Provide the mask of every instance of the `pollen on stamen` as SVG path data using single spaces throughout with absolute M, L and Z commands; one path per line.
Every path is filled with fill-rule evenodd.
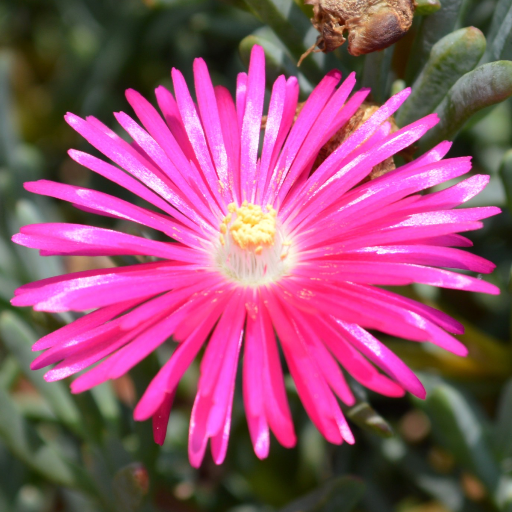
M 271 205 L 267 205 L 264 209 L 259 205 L 249 203 L 245 200 L 240 207 L 233 203 L 228 204 L 229 214 L 223 218 L 219 226 L 220 244 L 217 249 L 216 262 L 220 270 L 226 275 L 237 282 L 247 285 L 257 285 L 275 281 L 284 275 L 290 266 L 289 260 L 285 265 L 284 260 L 288 254 L 291 242 L 285 239 L 277 220 L 277 212 Z

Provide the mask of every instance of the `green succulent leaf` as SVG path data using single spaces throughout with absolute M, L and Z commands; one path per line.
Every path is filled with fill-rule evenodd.
M 507 202 L 508 209 L 512 212 L 512 150 L 508 150 L 505 154 L 500 165 L 499 174 L 506 194 Z
M 512 59 L 512 0 L 499 0 L 494 10 L 494 14 L 488 36 L 488 45 L 487 50 L 481 62 L 487 62 L 501 59 L 508 60 Z
M 512 457 L 512 431 L 511 427 L 512 423 L 512 380 L 509 380 L 502 392 L 499 402 L 497 420 L 493 439 L 495 447 L 495 452 L 499 460 L 502 461 L 508 458 Z
M 95 493 L 94 488 L 86 474 L 80 467 L 70 462 L 52 446 L 45 442 L 19 412 L 13 401 L 4 389 L 0 387 L 0 437 L 10 449 L 12 453 L 20 459 L 30 468 L 56 484 L 84 490 L 88 493 Z
M 240 55 L 244 63 L 248 65 L 251 51 L 254 45 L 259 45 L 264 49 L 266 60 L 266 79 L 267 87 L 270 91 L 273 84 L 279 75 L 285 74 L 286 76 L 297 75 L 297 66 L 291 59 L 287 52 L 275 35 L 270 29 L 265 27 L 248 36 L 243 39 L 239 46 Z M 299 83 L 301 87 L 302 94 L 309 94 L 313 87 L 303 76 Z
M 374 410 L 372 406 L 367 401 L 362 401 L 351 407 L 344 408 L 344 411 L 348 418 L 362 428 L 380 436 L 385 438 L 392 437 L 394 433 L 392 428 L 386 420 Z
M 244 0 L 257 17 L 271 28 L 287 48 L 292 56 L 297 62 L 300 58 L 311 46 L 315 41 L 318 34 L 304 13 L 293 0 Z M 307 57 L 301 65 L 301 70 L 308 79 L 316 83 L 324 77 L 324 64 L 327 60 L 333 68 L 333 56 L 322 54 L 315 54 Z
M 204 0 L 147 0 L 147 5 L 151 8 L 159 9 L 160 8 L 175 8 L 183 6 L 188 6 L 193 3 L 196 4 L 204 3 Z M 229 2 L 235 4 L 235 0 L 231 0 L 233 1 Z M 229 0 L 223 0 L 227 2 Z
M 457 389 L 445 383 L 437 383 L 430 389 L 424 402 L 417 401 L 418 405 L 424 409 L 431 421 L 434 433 L 439 441 L 455 458 L 463 467 L 477 475 L 490 492 L 494 494 L 499 478 L 499 469 L 493 457 L 486 435 L 486 426 L 481 412 Z
M 21 372 L 20 367 L 15 358 L 11 354 L 3 359 L 2 363 L 0 366 L 0 385 L 6 389 L 10 389 L 12 385 L 16 382 Z
M 322 487 L 284 507 L 280 512 L 347 512 L 352 511 L 362 497 L 364 490 L 364 485 L 359 479 L 349 476 L 345 476 L 333 480 L 329 482 Z
M 406 74 L 406 82 L 411 83 L 416 75 L 422 68 L 428 59 L 433 46 L 438 41 L 443 37 L 452 32 L 456 25 L 463 0 L 452 0 L 443 3 L 441 8 L 435 13 L 423 19 L 412 49 Z
M 440 0 L 417 0 L 416 2 L 415 15 L 425 16 L 433 14 L 442 8 Z
M 37 280 L 55 276 L 55 275 L 63 273 L 63 267 L 61 259 L 56 257 L 48 258 L 42 258 L 35 250 L 15 245 L 15 250 L 21 258 L 24 268 L 28 271 L 30 280 Z M 51 217 L 50 211 L 42 211 L 39 205 L 30 200 L 22 199 L 16 203 L 14 218 L 15 225 L 13 231 L 17 231 L 21 226 L 48 221 Z
M 0 334 L 5 345 L 17 361 L 25 375 L 38 390 L 45 399 L 57 418 L 70 428 L 76 433 L 82 432 L 80 414 L 64 384 L 60 382 L 49 384 L 44 380 L 42 371 L 31 371 L 30 366 L 34 356 L 31 347 L 37 340 L 35 333 L 16 315 L 6 310 L 0 316 Z
M 458 79 L 475 68 L 484 53 L 486 46 L 485 37 L 479 29 L 472 27 L 458 30 L 444 37 L 433 46 L 429 59 L 412 87 L 412 93 L 397 114 L 396 121 L 399 126 L 404 126 L 434 111 Z
M 391 82 L 390 80 L 391 76 L 390 69 L 394 51 L 393 46 L 381 51 L 372 53 L 366 56 L 364 63 L 362 86 L 371 88 L 372 97 L 374 101 L 381 104 L 384 103 L 389 96 Z
M 14 166 L 16 161 L 15 152 L 15 148 L 19 145 L 18 130 L 14 120 L 12 105 L 12 99 L 10 83 L 10 75 L 14 59 L 10 53 L 3 51 L 0 55 L 0 164 L 5 165 Z
M 0 275 L 0 299 L 1 299 L 7 302 L 13 297 L 15 289 L 21 284 L 5 275 Z
M 414 483 L 427 494 L 444 505 L 449 510 L 453 512 L 468 512 L 465 501 L 463 491 L 457 479 L 456 475 L 446 474 L 442 474 L 432 469 L 431 465 L 420 455 L 414 450 L 409 449 L 405 443 L 396 438 L 387 441 L 387 444 L 394 443 L 393 449 L 383 449 L 383 454 L 394 463 L 398 464 L 403 475 L 408 479 Z
M 482 109 L 499 103 L 512 95 L 512 61 L 497 61 L 480 66 L 463 76 L 454 84 L 435 112 L 439 115 L 440 121 L 423 139 L 423 148 L 431 147 L 443 140 L 452 140 L 471 117 Z

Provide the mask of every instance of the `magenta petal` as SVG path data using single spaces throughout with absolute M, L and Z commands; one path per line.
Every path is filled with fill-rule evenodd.
M 158 194 L 176 207 L 180 208 L 186 212 L 194 215 L 195 211 L 188 208 L 180 193 L 177 189 L 173 189 L 172 185 L 166 178 L 165 174 L 154 166 L 150 161 L 142 156 L 126 142 L 116 135 L 112 136 L 103 132 L 95 126 L 95 124 L 84 120 L 73 114 L 67 114 L 65 118 L 70 125 L 96 148 L 110 158 L 116 163 L 128 171 Z M 150 142 L 146 137 L 145 143 Z
M 244 302 L 244 294 L 242 290 L 236 290 L 232 296 L 226 307 L 230 314 L 223 314 L 211 338 L 201 364 L 201 375 L 198 386 L 198 390 L 191 419 L 189 434 L 189 458 L 194 466 L 200 465 L 208 438 L 212 438 L 212 453 L 216 463 L 221 463 L 226 453 L 230 427 L 231 411 L 238 357 L 243 335 L 243 327 L 246 312 Z
M 203 183 L 201 176 L 190 161 L 195 162 L 194 158 L 187 157 L 171 132 L 159 115 L 154 107 L 137 92 L 129 89 L 125 92 L 127 98 L 139 118 L 154 140 L 150 138 L 141 130 L 134 127 L 132 123 L 128 123 L 125 127 L 132 135 L 135 141 L 139 142 L 147 153 L 160 167 L 173 182 L 203 215 L 207 220 L 211 215 L 209 206 L 204 200 L 209 199 L 211 203 L 211 197 Z M 197 193 L 192 184 L 196 186 L 201 193 Z
M 44 377 L 46 381 L 51 382 L 65 378 L 78 372 L 94 364 L 126 344 L 135 336 L 148 327 L 147 323 L 134 330 L 126 334 L 115 332 L 114 335 L 107 333 L 109 335 L 103 340 L 109 343 L 96 343 L 91 346 L 88 346 L 79 352 L 71 355 L 58 364 L 51 370 L 46 373 Z M 88 381 L 88 387 L 81 389 L 79 384 L 75 385 L 75 380 L 71 386 L 71 391 L 77 393 L 103 383 L 108 379 L 107 375 L 90 370 L 86 375 L 92 372 L 94 379 Z M 83 374 L 80 378 L 84 378 Z
M 123 219 L 147 226 L 160 231 L 172 238 L 176 235 L 180 236 L 183 240 L 189 240 L 191 245 L 197 244 L 197 236 L 181 224 L 176 222 L 170 218 L 134 205 L 110 195 L 84 188 L 61 184 L 45 180 L 40 180 L 36 182 L 26 182 L 24 185 L 26 189 L 32 192 L 57 198 L 88 207 L 93 206 L 97 213 L 110 215 L 114 217 Z
M 228 399 L 228 406 L 226 411 L 225 420 L 222 429 L 215 435 L 211 439 L 211 449 L 214 462 L 219 465 L 223 463 L 227 453 L 227 449 L 229 438 L 231 422 L 231 414 L 233 402 L 234 388 L 234 382 L 231 391 L 231 395 Z
M 301 322 L 299 315 L 295 315 L 297 325 L 303 331 L 305 339 L 308 344 L 308 350 L 313 358 L 319 363 L 319 367 L 323 374 L 327 382 L 331 388 L 346 405 L 352 406 L 355 402 L 355 398 L 346 381 L 338 365 L 324 345 L 314 329 L 310 327 L 310 323 L 312 319 L 308 319 L 310 322 Z M 289 314 L 293 314 L 290 310 Z
M 215 94 L 218 106 L 221 127 L 228 160 L 228 178 L 229 186 L 236 201 L 241 202 L 239 167 L 240 163 L 240 142 L 239 129 L 236 108 L 230 93 L 227 89 L 218 85 L 215 89 Z
M 315 216 L 322 212 L 340 196 L 367 176 L 373 167 L 418 140 L 424 133 L 438 122 L 437 116 L 432 114 L 388 136 L 379 144 L 377 148 L 373 147 L 368 151 L 355 158 L 339 170 L 340 156 L 338 151 L 331 154 L 322 164 L 306 183 L 303 193 L 298 195 L 295 202 L 302 202 L 303 206 L 300 214 L 293 220 L 293 225 L 296 225 L 305 218 Z
M 343 330 L 347 340 L 377 365 L 383 369 L 407 390 L 420 398 L 425 398 L 426 392 L 420 381 L 408 367 L 384 345 L 363 329 L 355 325 L 351 325 L 338 320 L 337 323 Z
M 439 247 L 428 245 L 415 244 L 409 246 L 405 245 L 370 247 L 353 251 L 348 251 L 338 257 L 336 261 L 345 260 L 387 262 L 405 263 L 463 269 L 481 273 L 489 273 L 493 271 L 495 267 L 493 263 L 478 256 L 467 252 L 456 249 L 444 247 Z
M 172 216 L 174 210 L 169 204 L 138 181 L 122 171 L 120 169 L 89 154 L 74 150 L 69 150 L 68 153 L 70 157 L 78 163 L 103 176 L 149 202 Z
M 334 163 L 340 161 L 340 155 L 344 157 L 361 144 L 365 139 L 369 138 L 378 127 L 403 103 L 410 93 L 410 89 L 404 89 L 402 92 L 394 96 L 376 112 L 334 152 L 326 159 L 324 163 L 311 177 L 309 181 L 309 185 L 314 187 L 321 184 L 323 180 L 331 177 L 333 168 L 338 165 Z M 414 130 L 408 130 L 402 129 L 402 133 L 406 132 L 410 133 Z
M 223 136 L 218 107 L 213 86 L 205 63 L 203 59 L 195 59 L 194 64 L 194 73 L 196 93 L 198 101 L 198 106 L 208 145 L 216 170 L 223 194 L 228 202 L 232 201 L 233 197 L 228 177 L 228 158 Z
M 319 371 L 316 363 L 307 352 L 301 333 L 291 323 L 280 305 L 271 294 L 265 293 L 265 297 L 267 309 L 279 335 L 286 358 L 303 404 L 311 418 L 321 433 L 331 442 L 335 444 L 341 444 L 343 440 L 354 442 L 353 437 L 335 399 L 324 378 Z
M 259 173 L 257 188 L 255 192 L 255 196 L 257 200 L 261 200 L 266 190 L 267 180 L 269 174 L 272 158 L 278 137 L 285 106 L 286 92 L 286 81 L 284 76 L 280 76 L 274 84 L 270 101 L 269 110 L 266 123 Z
M 195 166 L 200 167 L 186 132 L 176 101 L 172 93 L 162 86 L 155 88 L 155 94 L 159 108 L 164 116 L 167 125 L 178 145 L 172 144 L 172 138 L 167 139 L 168 148 L 172 148 L 172 157 L 170 153 L 169 155 L 179 168 L 184 163 L 182 160 L 182 152 L 185 161 L 193 162 Z M 139 116 L 139 112 L 134 108 Z M 165 130 L 161 132 L 165 135 Z M 187 168 L 185 163 L 185 169 Z M 191 168 L 195 167 L 191 165 Z
M 288 172 L 302 144 L 325 105 L 332 95 L 336 86 L 341 78 L 341 74 L 336 69 L 327 74 L 315 89 L 304 104 L 296 121 L 291 129 L 279 159 L 276 165 L 272 171 L 271 185 L 268 189 L 264 198 L 263 203 L 265 204 L 269 203 L 273 204 L 284 181 L 286 180 Z
M 286 94 L 282 118 L 280 124 L 278 133 L 269 167 L 270 170 L 274 170 L 281 155 L 283 145 L 287 139 L 289 131 L 294 122 L 299 96 L 299 86 L 297 78 L 292 76 L 286 82 Z M 261 197 L 268 197 L 267 193 L 269 190 L 270 173 L 267 178 L 267 184 L 264 193 Z
M 408 263 L 391 263 L 383 259 L 378 262 L 360 261 L 338 261 L 329 265 L 328 273 L 316 272 L 317 277 L 329 276 L 334 281 L 348 281 L 355 283 L 385 285 L 407 285 L 415 282 L 440 287 L 494 294 L 500 293 L 497 287 L 484 281 L 449 271 Z
M 261 127 L 261 118 L 263 110 L 263 105 L 265 89 L 265 69 L 264 50 L 259 46 L 255 45 L 252 49 L 248 76 L 243 119 L 241 125 L 241 146 L 240 169 L 240 180 L 242 200 L 252 201 L 254 193 L 254 181 L 256 177 L 256 169 L 258 156 L 259 138 L 259 134 Z
M 172 75 L 178 107 L 188 136 L 193 148 L 203 176 L 213 197 L 217 202 L 220 207 L 223 203 L 219 190 L 218 177 L 208 148 L 205 134 L 202 123 L 183 76 L 180 72 L 173 68 Z
M 150 255 L 160 258 L 191 263 L 204 260 L 200 253 L 180 244 L 166 243 L 159 242 L 111 230 L 82 225 L 58 223 L 48 223 L 44 224 L 35 224 L 22 227 L 20 233 L 13 236 L 12 241 L 24 246 L 43 250 L 47 253 L 59 254 L 90 255 Z
M 41 338 L 33 345 L 32 350 L 36 351 L 43 350 L 62 343 L 79 335 L 87 332 L 110 320 L 119 314 L 130 309 L 140 301 L 127 301 L 104 308 L 99 309 L 82 317 L 67 325 Z
M 404 392 L 403 388 L 394 381 L 379 373 L 372 364 L 343 337 L 338 327 L 334 325 L 330 319 L 322 318 L 320 322 L 315 322 L 315 327 L 318 331 L 324 343 L 350 375 L 364 386 L 376 392 L 386 396 L 396 397 L 403 396 Z
M 241 129 L 245 112 L 246 99 L 247 93 L 247 89 L 248 75 L 245 73 L 239 73 L 237 77 L 236 98 L 236 108 L 238 120 L 238 125 L 241 131 Z
M 175 395 L 176 389 L 172 393 L 167 393 L 162 403 L 153 416 L 153 420 L 152 422 L 154 439 L 157 444 L 162 445 L 164 443 L 167 431 L 167 427 L 170 414 Z
M 180 284 L 190 282 L 191 275 L 176 268 L 171 264 L 163 263 L 143 270 L 134 266 L 131 271 L 120 272 L 119 269 L 107 269 L 109 272 L 102 273 L 98 272 L 93 276 L 72 279 L 47 285 L 27 292 L 14 298 L 11 303 L 18 306 L 26 306 L 31 305 L 37 310 L 57 312 L 74 310 L 78 311 L 102 307 L 132 299 L 154 295 L 170 289 Z
M 288 192 L 292 187 L 295 181 L 305 172 L 309 173 L 308 162 L 315 158 L 319 151 L 325 143 L 325 132 L 329 130 L 356 83 L 355 76 L 353 72 L 340 86 L 333 94 L 312 125 L 307 136 L 303 137 L 303 142 L 289 171 L 286 181 L 281 188 L 279 195 L 279 203 L 283 202 Z
M 260 459 L 267 458 L 270 444 L 268 422 L 266 418 L 265 411 L 263 389 L 263 381 L 261 378 L 261 371 L 264 367 L 263 353 L 261 330 L 261 322 L 257 320 L 257 313 L 251 315 L 250 308 L 247 318 L 247 324 L 243 365 L 243 393 L 247 419 L 249 430 L 255 453 Z
M 437 210 L 446 210 L 460 205 L 474 197 L 484 189 L 489 182 L 491 176 L 483 175 L 475 175 L 453 186 L 441 191 L 430 194 L 421 198 L 417 205 L 416 212 L 421 212 Z
M 204 343 L 207 336 L 220 315 L 226 300 L 226 296 L 223 300 L 219 300 L 203 317 L 202 323 L 197 324 L 190 336 L 179 345 L 175 352 L 166 364 L 165 364 L 152 381 L 137 405 L 134 412 L 134 418 L 138 420 L 145 420 L 152 416 L 165 398 L 164 394 L 172 391 L 175 387 L 186 370 L 193 360 Z

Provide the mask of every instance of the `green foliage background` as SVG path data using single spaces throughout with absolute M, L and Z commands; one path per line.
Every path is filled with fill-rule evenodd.
M 401 42 L 386 51 L 355 59 L 342 48 L 330 55 L 314 54 L 297 70 L 296 60 L 317 38 L 310 23 L 311 9 L 298 0 L 0 0 L 0 512 L 232 511 L 243 512 L 284 511 L 452 512 L 512 511 L 512 377 L 510 301 L 512 174 L 512 125 L 510 96 L 512 92 L 512 0 L 440 0 L 420 0 L 412 31 Z M 471 354 L 463 360 L 427 344 L 385 341 L 418 372 L 429 391 L 427 401 L 386 399 L 357 388 L 359 404 L 348 411 L 358 443 L 353 447 L 328 445 L 307 419 L 290 382 L 289 395 L 299 437 L 298 447 L 287 451 L 274 442 L 268 460 L 261 462 L 252 453 L 238 385 L 233 415 L 232 434 L 226 464 L 217 468 L 208 457 L 200 470 L 191 469 L 186 454 L 188 419 L 197 381 L 197 366 L 192 367 L 181 384 L 163 448 L 153 444 L 150 425 L 132 422 L 132 404 L 168 355 L 166 347 L 142 363 L 128 377 L 78 396 L 70 395 L 66 382 L 46 384 L 40 372 L 30 372 L 31 344 L 42 335 L 73 319 L 68 314 L 52 315 L 10 308 L 13 290 L 25 282 L 106 263 L 99 259 L 40 258 L 36 252 L 13 246 L 8 239 L 22 224 L 62 220 L 81 223 L 109 223 L 66 205 L 26 194 L 21 183 L 42 177 L 118 193 L 114 187 L 71 162 L 65 151 L 71 147 L 90 150 L 61 119 L 66 111 L 96 116 L 114 128 L 112 112 L 128 108 L 122 92 L 130 86 L 153 99 L 152 90 L 161 83 L 170 87 L 169 69 L 178 67 L 190 83 L 193 58 L 205 57 L 215 82 L 233 90 L 237 73 L 245 69 L 250 49 L 257 41 L 267 52 L 269 81 L 282 72 L 298 74 L 304 98 L 327 70 L 337 66 L 345 73 L 356 70 L 359 84 L 372 87 L 374 101 L 381 102 L 405 86 L 413 85 L 413 94 L 396 118 L 399 126 L 435 110 L 442 121 L 422 143 L 420 152 L 444 138 L 456 139 L 450 155 L 473 155 L 474 172 L 492 175 L 490 186 L 471 204 L 503 206 L 503 214 L 487 221 L 484 230 L 470 234 L 476 252 L 499 265 L 490 279 L 502 289 L 502 296 L 495 297 L 417 286 L 403 288 L 400 292 L 432 304 L 460 319 L 468 330 L 462 338 Z

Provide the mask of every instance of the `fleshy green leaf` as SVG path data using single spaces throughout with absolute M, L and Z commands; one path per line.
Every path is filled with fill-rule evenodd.
M 0 55 L 0 164 L 12 166 L 15 162 L 15 150 L 19 143 L 17 127 L 13 118 L 12 101 L 10 86 L 10 78 L 11 68 L 14 59 L 10 53 L 3 51 Z
M 5 389 L 9 389 L 17 379 L 21 371 L 19 365 L 16 360 L 13 356 L 9 356 L 4 358 L 0 367 L 0 386 L 4 387 Z
M 482 415 L 468 399 L 455 388 L 445 383 L 440 383 L 430 389 L 424 402 L 416 401 L 418 405 L 424 409 L 431 421 L 434 433 L 441 444 L 452 453 L 458 463 L 479 477 L 482 482 L 491 493 L 495 492 L 499 477 L 499 469 L 493 457 L 486 438 L 485 427 L 482 421 Z
M 508 208 L 512 213 L 512 150 L 510 150 L 505 153 L 500 166 L 499 172 L 506 195 Z
M 398 126 L 404 126 L 434 111 L 457 80 L 470 71 L 478 64 L 485 50 L 486 44 L 485 38 L 481 31 L 474 27 L 470 27 L 455 31 L 439 40 L 433 47 L 428 61 L 413 85 L 411 95 L 400 109 L 396 117 Z
M 12 452 L 29 467 L 43 476 L 48 480 L 60 485 L 94 492 L 89 480 L 83 470 L 74 464 L 69 462 L 52 447 L 47 444 L 21 415 L 18 411 L 12 400 L 4 389 L 0 387 L 0 437 Z
M 220 1 L 233 6 L 234 6 L 241 9 L 247 10 L 248 8 L 244 0 L 222 0 Z
M 442 3 L 442 8 L 430 16 L 424 18 L 413 45 L 406 74 L 406 81 L 410 83 L 426 62 L 432 49 L 433 45 L 443 37 L 453 31 L 456 25 L 460 10 L 463 0 L 451 0 Z
M 83 393 L 79 393 L 73 396 L 74 401 L 79 410 L 82 421 L 83 430 L 89 441 L 91 441 L 96 444 L 100 444 L 106 429 L 106 420 L 103 416 L 97 402 L 93 397 L 93 393 L 85 392 Z
M 112 388 L 111 382 L 108 381 L 92 388 L 90 391 L 95 400 L 99 410 L 104 418 L 114 424 L 118 424 L 120 413 L 119 403 Z
M 288 49 L 291 55 L 297 62 L 300 58 L 311 46 L 315 41 L 318 34 L 306 16 L 293 0 L 244 0 L 257 17 L 271 28 Z M 301 70 L 308 79 L 316 83 L 323 77 L 326 60 L 330 67 L 334 67 L 335 59 L 330 55 L 317 53 L 307 57 L 301 65 Z
M 355 507 L 363 495 L 364 489 L 364 484 L 357 478 L 348 476 L 344 476 L 331 481 L 326 484 L 322 487 L 284 507 L 280 512 L 349 512 Z
M 15 289 L 20 285 L 20 283 L 4 275 L 0 275 L 0 299 L 5 300 L 3 301 L 9 302 L 12 298 L 14 294 Z
M 488 46 L 484 56 L 481 62 L 487 62 L 501 59 L 510 60 L 512 57 L 512 0 L 499 0 L 494 10 L 494 14 L 488 36 Z
M 439 115 L 440 121 L 423 139 L 423 147 L 431 147 L 443 140 L 452 140 L 468 120 L 475 114 L 481 110 L 504 100 L 512 95 L 512 61 L 498 61 L 482 65 L 466 74 L 458 80 L 435 111 Z
M 440 0 L 416 0 L 416 4 L 415 15 L 420 15 L 422 16 L 431 15 L 438 11 L 442 7 Z
M 408 446 L 398 438 L 395 437 L 382 443 L 382 451 L 384 456 L 393 463 L 398 465 L 403 475 L 430 496 L 443 504 L 446 508 L 452 512 L 469 512 L 464 507 L 466 505 L 463 492 L 457 479 L 456 475 L 446 474 L 440 474 L 432 468 L 426 460 L 414 450 L 408 449 Z
M 495 434 L 493 438 L 495 446 L 495 452 L 499 460 L 502 461 L 507 458 L 512 457 L 512 380 L 509 380 L 505 387 L 504 387 L 499 401 L 497 419 L 495 427 Z
M 13 278 L 16 274 L 16 262 L 12 250 L 11 250 L 13 246 L 11 241 L 0 238 L 0 272 L 4 274 L 10 278 Z
M 273 32 L 265 26 L 254 33 L 244 38 L 241 42 L 239 47 L 241 59 L 248 66 L 252 48 L 256 44 L 260 45 L 264 50 L 266 59 L 266 80 L 267 88 L 270 90 L 274 82 L 280 74 L 285 74 L 286 76 L 297 75 L 298 70 L 295 63 L 291 59 Z M 312 91 L 313 87 L 300 72 L 299 83 L 301 87 L 301 93 L 307 95 Z
M 376 412 L 369 403 L 364 400 L 349 408 L 344 408 L 344 411 L 348 418 L 362 428 L 380 436 L 385 438 L 394 436 L 393 430 L 387 421 Z
M 16 245 L 15 250 L 20 256 L 25 270 L 29 272 L 29 279 L 36 280 L 51 277 L 63 273 L 63 268 L 61 259 L 57 257 L 45 258 L 41 257 L 36 250 Z M 39 208 L 33 201 L 23 199 L 16 203 L 15 216 L 15 220 L 16 226 L 12 226 L 14 231 L 25 225 L 44 222 L 50 220 Z
M 365 57 L 363 72 L 363 78 L 362 83 L 363 87 L 367 87 L 371 88 L 372 97 L 374 101 L 381 104 L 384 103 L 389 96 L 390 82 L 391 74 L 390 69 L 394 51 L 393 46 L 382 51 L 371 53 Z
M 31 330 L 19 317 L 8 311 L 4 311 L 0 316 L 0 332 L 2 340 L 11 353 L 17 360 L 24 374 L 32 383 L 46 400 L 57 418 L 70 428 L 75 432 L 81 432 L 81 421 L 79 412 L 71 398 L 70 393 L 62 382 L 48 383 L 43 378 L 44 370 L 34 371 L 30 370 L 30 365 L 34 357 L 30 347 L 37 341 L 37 336 Z

